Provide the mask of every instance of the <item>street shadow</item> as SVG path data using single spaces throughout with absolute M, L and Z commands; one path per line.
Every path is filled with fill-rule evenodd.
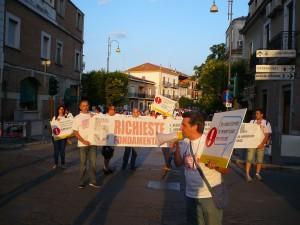
M 109 211 L 110 206 L 113 202 L 117 195 L 124 189 L 126 184 L 128 180 L 135 172 L 125 171 L 119 171 L 111 177 L 109 176 L 104 176 L 102 183 L 102 189 L 89 203 L 76 219 L 74 220 L 73 225 L 81 225 L 85 224 L 94 225 L 105 225 Z M 142 150 L 137 150 L 138 154 L 136 164 L 139 168 L 148 156 L 149 156 L 151 149 L 144 149 Z M 124 157 L 120 157 L 119 159 L 113 162 L 112 166 L 116 166 L 120 167 L 121 164 Z M 87 222 L 90 218 L 92 214 L 94 214 L 89 223 Z

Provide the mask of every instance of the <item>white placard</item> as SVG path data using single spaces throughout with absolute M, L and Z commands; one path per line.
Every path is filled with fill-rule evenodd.
M 161 114 L 171 117 L 173 115 L 173 111 L 174 111 L 176 105 L 176 101 L 174 101 L 170 99 L 160 95 L 156 95 L 154 99 L 154 101 L 151 106 L 151 110 L 153 110 L 160 113 Z
M 68 117 L 66 118 L 62 118 L 59 120 L 55 120 L 50 122 L 52 133 L 55 140 L 58 140 L 67 138 L 72 136 L 73 135 L 73 131 L 72 127 L 73 123 L 73 117 Z

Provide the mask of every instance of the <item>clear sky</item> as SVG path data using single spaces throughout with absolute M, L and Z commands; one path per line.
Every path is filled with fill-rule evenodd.
M 84 33 L 84 61 L 86 65 L 85 71 L 95 70 L 103 68 L 106 69 L 107 48 L 108 36 L 119 41 L 120 45 L 121 53 L 112 52 L 110 59 L 110 71 L 118 70 L 122 71 L 135 66 L 148 62 L 167 67 L 171 67 L 192 76 L 194 66 L 203 63 L 209 53 L 209 47 L 215 44 L 221 43 L 225 41 L 225 32 L 228 26 L 227 9 L 227 0 L 216 0 L 219 9 L 218 13 L 211 14 L 209 10 L 213 0 L 72 0 L 73 3 L 84 12 L 85 16 Z M 233 7 L 233 18 L 247 15 L 248 11 L 248 0 L 234 0 Z M 112 43 L 112 51 L 117 47 L 116 43 Z

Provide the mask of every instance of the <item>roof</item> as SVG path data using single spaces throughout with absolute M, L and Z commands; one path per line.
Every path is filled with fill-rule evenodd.
M 164 73 L 173 75 L 178 76 L 189 76 L 185 74 L 176 70 L 177 69 L 172 69 L 164 67 L 149 63 L 144 63 L 144 64 L 131 68 L 125 71 L 126 72 L 162 72 Z

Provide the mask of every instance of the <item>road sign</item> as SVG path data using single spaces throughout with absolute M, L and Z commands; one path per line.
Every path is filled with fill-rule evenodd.
M 256 72 L 269 73 L 275 72 L 280 73 L 291 73 L 295 72 L 295 65 L 256 65 Z
M 294 75 L 296 74 L 292 73 L 256 73 L 255 76 L 255 80 L 294 80 Z
M 257 50 L 256 53 L 256 57 L 260 58 L 265 57 L 278 57 L 295 58 L 296 56 L 296 50 Z
M 231 108 L 232 107 L 232 103 L 230 102 L 226 102 L 225 105 L 226 108 Z
M 223 100 L 224 104 L 226 102 L 232 102 L 233 100 L 233 95 L 229 90 L 225 90 L 223 93 Z

